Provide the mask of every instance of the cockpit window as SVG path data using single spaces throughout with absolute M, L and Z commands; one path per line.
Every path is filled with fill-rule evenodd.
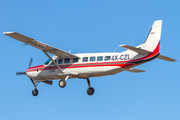
M 44 65 L 48 65 L 51 61 L 49 58 L 44 64 Z
M 52 61 L 50 65 L 54 65 L 54 63 Z M 56 63 L 56 60 L 53 61 Z

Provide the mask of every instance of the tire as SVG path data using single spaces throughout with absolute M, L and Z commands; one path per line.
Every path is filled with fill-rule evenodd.
M 38 90 L 35 88 L 32 92 L 32 94 L 33 96 L 37 96 L 38 94 Z
M 62 89 L 63 88 L 66 86 L 66 81 L 63 79 L 59 81 L 59 85 Z
M 91 87 L 87 89 L 87 94 L 91 96 L 92 95 L 93 95 L 95 90 L 93 89 L 95 88 Z

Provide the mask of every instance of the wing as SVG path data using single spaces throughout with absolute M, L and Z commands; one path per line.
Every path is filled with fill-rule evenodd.
M 16 32 L 4 32 L 3 34 L 18 40 L 26 44 L 28 44 L 45 52 L 48 52 L 61 58 L 80 58 L 77 56 L 72 54 L 59 49 L 43 43 L 33 39 L 29 37 L 28 37 Z

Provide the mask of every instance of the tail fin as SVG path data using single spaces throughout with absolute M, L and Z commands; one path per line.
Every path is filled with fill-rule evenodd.
M 153 22 L 155 23 L 153 24 L 151 29 L 147 37 L 145 42 L 142 47 L 142 49 L 153 52 L 158 53 L 159 53 L 159 49 L 161 36 L 162 20 L 158 20 Z
M 155 21 L 146 39 L 145 43 L 135 47 L 127 45 L 119 45 L 122 47 L 138 53 L 141 54 L 159 53 L 160 41 L 161 36 L 162 20 L 159 20 Z M 177 61 L 177 60 L 170 58 L 166 56 L 161 55 L 159 54 L 157 58 L 163 60 L 170 61 L 172 62 Z M 136 71 L 135 69 L 134 71 Z

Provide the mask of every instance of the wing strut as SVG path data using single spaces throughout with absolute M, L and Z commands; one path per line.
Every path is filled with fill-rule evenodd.
M 47 56 L 53 63 L 59 70 L 63 75 L 63 71 L 62 70 L 55 62 L 49 55 L 47 52 L 43 51 Z

